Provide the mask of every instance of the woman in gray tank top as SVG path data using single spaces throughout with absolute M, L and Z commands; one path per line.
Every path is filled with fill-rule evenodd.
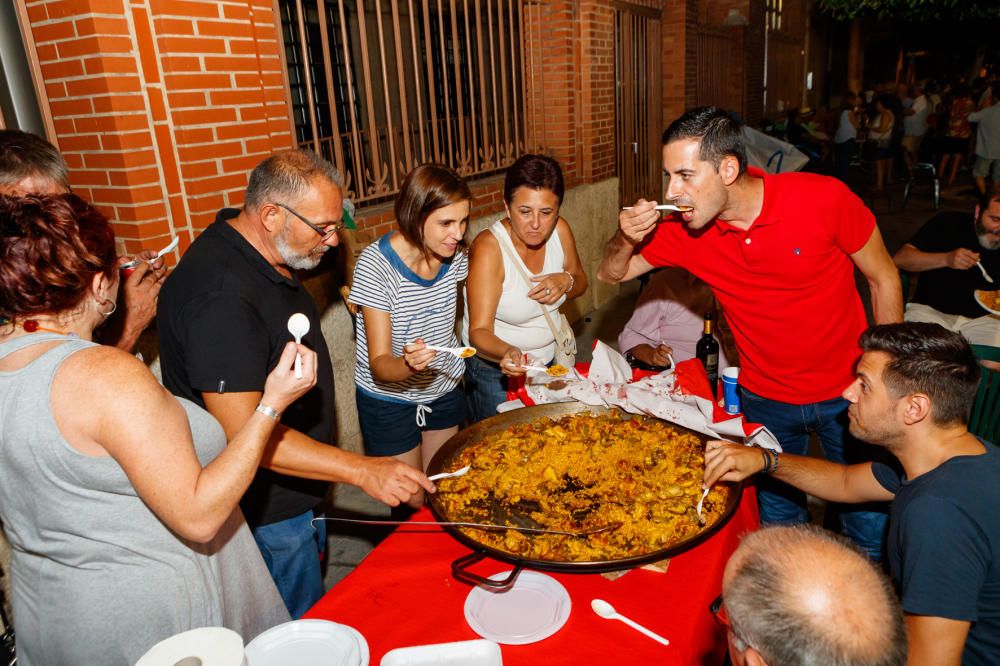
M 132 664 L 155 643 L 178 632 L 204 626 L 224 626 L 241 633 L 245 641 L 289 617 L 236 504 L 252 479 L 280 412 L 315 384 L 315 354 L 290 342 L 266 384 L 260 407 L 244 428 L 227 444 L 221 426 L 205 411 L 168 393 L 139 360 L 123 351 L 91 343 L 93 332 L 116 307 L 118 275 L 113 233 L 105 217 L 74 194 L 50 197 L 0 198 L 0 313 L 8 322 L 0 327 L 0 518 L 12 547 L 12 599 L 19 665 Z M 296 380 L 293 369 L 296 353 L 303 355 L 302 378 Z

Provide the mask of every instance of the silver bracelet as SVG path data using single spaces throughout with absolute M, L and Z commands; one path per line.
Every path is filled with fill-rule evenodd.
M 280 413 L 273 408 L 262 403 L 259 403 L 254 411 L 264 414 L 272 419 L 276 422 L 280 420 Z
M 573 275 L 568 271 L 563 271 L 570 279 L 569 285 L 565 293 L 569 293 L 573 288 L 575 284 L 575 280 Z

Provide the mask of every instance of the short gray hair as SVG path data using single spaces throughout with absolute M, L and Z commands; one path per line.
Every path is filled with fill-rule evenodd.
M 344 180 L 336 168 L 329 162 L 311 151 L 301 150 L 291 150 L 272 155 L 262 162 L 251 172 L 244 200 L 244 209 L 253 209 L 268 201 L 284 203 L 295 202 L 306 193 L 316 178 L 322 178 L 336 185 L 341 189 L 341 193 L 346 195 Z
M 51 143 L 36 135 L 14 129 L 0 130 L 0 185 L 15 186 L 23 180 L 30 177 L 43 177 L 51 180 L 69 190 L 68 168 L 65 161 L 59 152 Z
M 907 646 L 903 612 L 888 579 L 871 564 L 861 552 L 837 535 L 810 525 L 766 527 L 746 537 L 734 554 L 733 566 L 723 591 L 723 597 L 735 639 L 757 650 L 770 665 L 784 666 L 901 666 L 906 662 Z

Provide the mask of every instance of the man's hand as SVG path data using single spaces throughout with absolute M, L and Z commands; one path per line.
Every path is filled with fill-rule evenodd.
M 715 440 L 710 440 L 706 446 L 703 488 L 709 488 L 719 481 L 739 482 L 752 475 L 763 471 L 765 463 L 764 455 L 759 448 Z
M 365 457 L 358 473 L 358 480 L 356 485 L 373 498 L 390 506 L 394 507 L 407 502 L 422 489 L 429 493 L 437 492 L 434 484 L 420 471 L 391 457 Z
M 656 210 L 657 202 L 641 199 L 628 210 L 622 210 L 619 215 L 619 229 L 623 237 L 634 246 L 641 242 L 654 229 L 661 218 L 661 212 Z
M 960 270 L 967 270 L 974 266 L 980 259 L 980 254 L 964 248 L 958 248 L 946 254 L 946 263 L 949 268 Z
M 123 305 L 120 323 L 112 323 L 113 328 L 105 334 L 106 342 L 126 351 L 131 352 L 143 331 L 149 326 L 156 314 L 157 298 L 167 271 L 162 258 L 150 263 L 156 255 L 154 251 L 144 250 L 132 258 L 140 262 L 122 282 L 122 293 Z M 129 258 L 121 257 L 118 264 L 129 262 Z
M 655 348 L 649 344 L 641 343 L 629 350 L 633 357 L 651 366 L 660 367 L 671 367 L 671 360 L 672 348 L 663 344 L 659 344 Z

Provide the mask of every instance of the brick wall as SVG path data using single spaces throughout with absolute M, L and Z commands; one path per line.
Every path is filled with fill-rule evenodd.
M 282 42 L 272 0 L 33 0 L 25 4 L 55 131 L 54 139 L 70 164 L 73 188 L 103 208 L 113 218 L 125 251 L 160 247 L 171 234 L 180 234 L 182 250 L 210 223 L 218 207 L 240 205 L 248 171 L 266 155 L 292 145 L 281 54 Z M 525 50 L 528 150 L 544 150 L 562 162 L 568 186 L 599 181 L 615 175 L 614 5 L 608 0 L 549 0 L 527 4 L 524 28 L 528 40 Z M 763 91 L 763 0 L 637 0 L 631 4 L 662 10 L 662 127 L 696 103 L 698 20 L 720 25 L 731 7 L 738 7 L 752 22 L 743 38 L 744 70 L 731 72 L 733 86 L 743 86 L 747 121 L 756 121 Z M 393 221 L 391 205 L 382 204 L 359 212 L 362 240 L 389 231 Z M 474 183 L 477 215 L 502 211 L 500 176 Z M 800 26 L 804 15 L 798 2 L 785 3 L 789 25 Z
M 41 0 L 27 3 L 27 12 L 56 134 L 53 138 L 67 159 L 73 189 L 99 206 L 114 220 L 116 233 L 126 252 L 158 247 L 173 233 L 181 237 L 181 251 L 210 223 L 219 206 L 240 204 L 247 171 L 264 156 L 291 143 L 277 30 L 270 0 L 219 2 L 207 0 L 155 0 L 131 2 L 120 0 Z

